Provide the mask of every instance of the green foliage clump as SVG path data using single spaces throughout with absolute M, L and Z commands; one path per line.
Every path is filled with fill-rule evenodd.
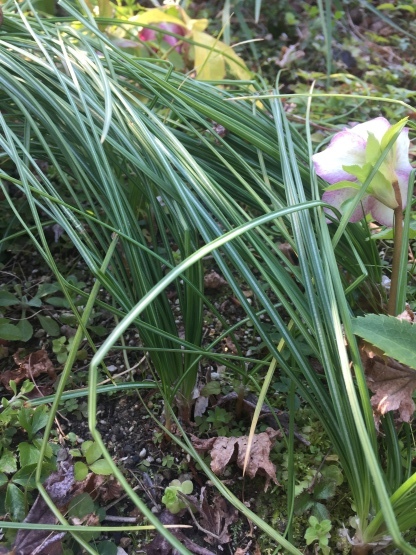
M 164 496 L 162 497 L 162 501 L 166 507 L 172 514 L 176 514 L 188 506 L 185 500 L 180 494 L 187 495 L 191 494 L 193 490 L 193 484 L 191 480 L 186 480 L 182 483 L 178 480 L 173 480 L 165 490 Z

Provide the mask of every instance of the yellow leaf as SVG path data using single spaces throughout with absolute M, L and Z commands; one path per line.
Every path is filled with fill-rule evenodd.
M 225 63 L 224 58 L 220 52 L 213 51 L 212 48 L 219 50 L 218 46 L 219 42 L 213 37 L 205 33 L 194 30 L 192 38 L 198 43 L 205 46 L 200 46 L 194 45 L 194 64 L 198 79 L 205 80 L 219 80 L 224 78 L 225 74 Z
M 161 23 L 163 22 L 176 24 L 184 28 L 187 28 L 185 23 L 180 19 L 166 13 L 162 10 L 155 8 L 140 13 L 128 19 L 130 22 L 134 22 L 138 25 L 148 25 Z
M 187 29 L 192 30 L 199 31 L 203 31 L 207 28 L 208 24 L 208 19 L 191 19 L 188 15 L 184 9 L 179 6 L 177 7 L 180 17 L 185 24 Z
M 194 45 L 195 59 L 195 68 L 197 72 L 198 79 L 209 80 L 215 80 L 224 78 L 226 73 L 225 68 L 226 64 L 230 73 L 239 79 L 251 79 L 252 75 L 241 58 L 237 55 L 231 47 L 209 35 L 205 33 L 193 30 L 192 37 L 196 42 L 206 47 Z

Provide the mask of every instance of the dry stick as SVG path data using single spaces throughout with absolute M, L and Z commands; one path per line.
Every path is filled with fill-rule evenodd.
M 403 235 L 403 214 L 402 201 L 400 189 L 397 180 L 393 184 L 396 201 L 398 205 L 394 210 L 394 238 L 393 255 L 391 279 L 390 294 L 388 304 L 388 314 L 392 316 L 396 316 L 397 312 L 396 308 L 399 282 L 399 273 Z

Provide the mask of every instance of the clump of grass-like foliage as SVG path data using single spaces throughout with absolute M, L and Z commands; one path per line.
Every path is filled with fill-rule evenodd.
M 23 220 L 6 185 L 2 187 L 11 211 L 56 276 L 70 303 L 74 287 L 57 268 L 42 227 L 51 219 L 62 227 L 98 284 L 88 303 L 89 294 L 76 290 L 90 310 L 100 285 L 112 301 L 95 301 L 115 316 L 115 328 L 92 360 L 90 376 L 89 421 L 91 433 L 131 499 L 182 554 L 189 552 L 159 523 L 114 464 L 96 428 L 97 373 L 110 351 L 124 348 L 120 340 L 128 326 L 136 327 L 165 400 L 166 434 L 177 415 L 188 420 L 200 358 L 219 361 L 259 391 L 259 369 L 267 365 L 270 373 L 276 368 L 290 378 L 323 425 L 340 460 L 354 506 L 357 529 L 353 540 L 355 553 L 364 553 L 370 543 L 385 541 L 387 537 L 406 554 L 416 552 L 404 539 L 407 531 L 415 525 L 413 479 L 404 469 L 398 442 L 407 442 L 410 457 L 410 434 L 397 433 L 389 417 L 385 418 L 383 443 L 377 436 L 357 343 L 351 327 L 352 308 L 363 295 L 376 306 L 381 296 L 381 264 L 374 242 L 368 241 L 368 230 L 361 224 L 346 227 L 334 248 L 324 216 L 319 188 L 310 166 L 311 145 L 287 122 L 277 94 L 261 101 L 237 99 L 261 90 L 256 82 L 211 83 L 194 81 L 172 71 L 170 65 L 136 58 L 115 47 L 90 19 L 64 3 L 70 17 L 57 23 L 25 16 L 18 10 L 6 12 L 0 29 L 1 177 L 25 195 L 32 219 Z M 264 365 L 258 364 L 248 372 L 244 356 L 215 355 L 211 345 L 202 347 L 203 306 L 210 303 L 204 296 L 202 258 L 210 253 L 267 349 Z M 291 541 L 290 516 L 287 534 L 281 535 L 238 500 L 204 464 L 185 435 L 178 441 L 200 464 L 223 496 L 289 553 L 300 554 Z M 45 432 L 45 444 L 74 359 L 68 357 Z M 185 333 L 180 336 L 166 288 L 175 286 Z M 260 315 L 266 314 L 282 339 L 278 349 Z M 279 242 L 289 242 L 300 264 L 295 265 L 280 251 Z M 287 485 L 288 515 L 293 514 L 294 474 Z M 73 348 L 85 333 L 86 319 L 71 303 L 81 327 Z M 241 289 L 242 282 L 253 292 L 256 304 L 251 305 Z M 293 433 L 287 441 L 290 462 L 295 448 Z M 214 122 L 227 130 L 226 135 L 216 133 Z M 323 372 L 317 374 L 312 359 L 318 360 Z M 51 171 L 42 171 L 38 160 L 46 162 Z M 60 514 L 63 530 L 72 530 Z

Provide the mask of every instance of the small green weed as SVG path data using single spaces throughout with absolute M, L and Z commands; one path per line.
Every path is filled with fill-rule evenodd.
M 233 420 L 234 416 L 229 412 L 222 408 L 217 406 L 214 410 L 208 410 L 208 416 L 204 417 L 196 417 L 195 420 L 201 433 L 209 431 L 214 431 L 220 436 L 225 436 L 229 435 L 231 426 L 228 424 Z
M 324 555 L 329 555 L 330 549 L 328 546 L 329 539 L 331 536 L 330 531 L 332 527 L 331 521 L 327 519 L 320 521 L 314 516 L 310 516 L 308 521 L 310 526 L 307 529 L 304 536 L 307 546 L 316 541 L 318 542 L 318 550 L 321 550 Z
M 191 480 L 186 480 L 182 483 L 178 480 L 173 480 L 165 490 L 164 496 L 162 497 L 162 501 L 166 507 L 172 514 L 176 514 L 187 507 L 187 504 L 180 495 L 181 494 L 188 495 L 192 493 L 193 489 L 193 484 Z
M 106 460 L 102 458 L 102 453 L 101 449 L 97 443 L 93 441 L 84 441 L 82 444 L 80 449 L 71 449 L 70 453 L 74 458 L 79 457 L 84 458 L 86 462 L 78 460 L 74 465 L 74 474 L 76 481 L 83 481 L 90 471 L 96 474 L 108 476 L 112 474 L 112 469 Z
M 74 337 L 70 337 L 68 340 L 65 336 L 62 336 L 53 340 L 52 345 L 53 352 L 56 354 L 57 359 L 60 364 L 64 364 L 68 358 L 70 352 L 72 348 Z M 83 348 L 77 351 L 76 360 L 85 361 L 88 355 L 87 350 Z
M 10 386 L 14 394 L 11 399 L 2 398 L 0 416 L 0 514 L 9 514 L 12 521 L 22 521 L 26 515 L 30 501 L 30 491 L 36 487 L 35 478 L 36 467 L 39 460 L 41 443 L 40 432 L 47 423 L 49 410 L 47 406 L 40 406 L 33 408 L 24 404 L 27 394 L 33 389 L 34 384 L 26 379 L 18 393 L 16 383 L 11 381 Z M 59 448 L 59 444 L 49 443 L 46 450 L 41 475 L 43 480 L 56 468 L 55 456 Z M 17 443 L 16 438 L 26 434 L 27 438 Z

